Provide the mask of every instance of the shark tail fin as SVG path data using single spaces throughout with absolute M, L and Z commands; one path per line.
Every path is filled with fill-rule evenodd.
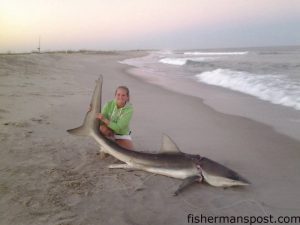
M 73 135 L 82 136 L 89 136 L 90 133 L 88 129 L 86 129 L 86 128 L 83 124 L 82 126 L 75 128 L 67 130 L 67 132 Z
M 97 114 L 102 111 L 101 110 L 101 105 L 102 87 L 102 83 L 103 79 L 101 74 L 98 80 L 96 80 L 96 86 L 95 86 L 90 105 L 90 109 L 86 114 L 83 122 L 82 125 L 76 128 L 67 130 L 67 132 L 73 135 L 82 136 L 90 136 L 94 134 L 99 134 L 100 121 L 101 120 L 97 119 Z

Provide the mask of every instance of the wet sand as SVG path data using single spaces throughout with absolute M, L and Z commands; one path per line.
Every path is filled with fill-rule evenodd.
M 44 224 L 85 224 L 188 224 L 187 214 L 211 216 L 298 216 L 300 208 L 300 200 L 298 196 L 300 181 L 299 173 L 300 145 L 298 141 L 278 133 L 271 127 L 243 117 L 221 113 L 204 104 L 202 99 L 177 93 L 149 83 L 129 72 L 130 67 L 117 62 L 123 59 L 141 56 L 144 52 L 104 52 L 100 54 L 75 53 L 71 54 L 44 54 L 0 55 L 0 224 L 8 225 L 13 224 L 35 225 Z M 120 84 L 129 86 L 131 93 L 131 100 L 135 109 L 132 126 L 134 144 L 137 150 L 154 152 L 159 151 L 162 133 L 168 134 L 184 152 L 201 154 L 221 163 L 238 172 L 252 182 L 251 186 L 222 189 L 203 184 L 195 184 L 176 197 L 171 196 L 182 181 L 140 171 L 111 170 L 106 167 L 116 160 L 112 157 L 101 160 L 98 154 L 99 147 L 92 138 L 70 136 L 65 130 L 80 125 L 88 107 L 94 86 L 94 81 L 100 73 L 104 76 L 103 102 L 113 98 L 115 88 Z

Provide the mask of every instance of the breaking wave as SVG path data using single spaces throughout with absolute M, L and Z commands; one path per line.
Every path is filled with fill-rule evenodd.
M 272 103 L 292 107 L 300 111 L 300 83 L 296 82 L 292 82 L 291 80 L 287 81 L 285 76 L 268 74 L 266 75 L 252 74 L 247 72 L 239 71 L 235 71 L 227 69 L 215 69 L 217 70 L 208 71 L 195 75 L 198 81 L 213 85 L 219 86 L 227 88 L 254 96 L 260 99 L 268 101 Z
M 184 55 L 221 55 L 219 56 L 226 55 L 244 55 L 248 54 L 248 51 L 244 51 L 242 52 L 184 52 Z
M 160 63 L 175 65 L 181 66 L 186 64 L 188 61 L 195 62 L 203 62 L 212 61 L 218 58 L 216 57 L 199 57 L 195 58 L 164 58 L 159 60 Z

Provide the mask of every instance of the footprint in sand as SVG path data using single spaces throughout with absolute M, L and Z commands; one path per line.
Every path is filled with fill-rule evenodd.
M 25 130 L 24 132 L 24 136 L 27 138 L 28 137 L 30 137 L 33 132 L 32 130 Z
M 40 124 L 41 124 L 46 120 L 48 119 L 48 116 L 44 115 L 40 115 L 40 118 L 31 118 L 31 121 L 36 122 Z M 46 124 L 49 124 L 49 122 L 46 122 Z
M 39 118 L 32 118 L 31 121 L 39 123 L 42 123 L 43 119 Z
M 31 136 L 32 133 L 34 133 L 34 131 L 30 129 L 27 129 L 31 126 L 30 125 L 29 123 L 25 121 L 26 122 L 6 122 L 2 124 L 5 126 L 11 126 L 19 128 L 25 128 L 23 129 L 24 133 L 23 132 L 24 137 L 28 137 Z M 1 141 L 5 141 L 8 137 L 7 134 L 3 133 L 0 133 L 0 139 Z M 0 117 L 1 119 L 1 115 Z
M 1 109 L 0 107 L 0 113 L 8 113 L 10 112 L 4 109 Z
M 7 122 L 3 123 L 3 125 L 8 126 L 23 127 L 28 127 L 31 125 L 29 123 L 25 121 L 26 122 Z

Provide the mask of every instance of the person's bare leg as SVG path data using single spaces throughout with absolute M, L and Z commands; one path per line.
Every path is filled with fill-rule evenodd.
M 113 131 L 105 125 L 101 125 L 99 129 L 100 129 L 100 133 L 101 133 L 108 138 L 111 138 L 113 135 Z
M 134 150 L 133 142 L 131 140 L 123 139 L 117 139 L 115 140 L 118 145 L 126 149 L 130 150 Z

